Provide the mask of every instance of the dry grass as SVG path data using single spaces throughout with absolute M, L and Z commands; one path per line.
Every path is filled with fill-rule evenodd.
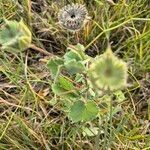
M 111 140 L 110 150 L 126 150 L 130 149 L 137 150 L 141 149 L 146 150 L 150 150 L 150 125 L 149 120 L 150 114 L 148 104 L 150 100 L 150 38 L 150 4 L 149 0 L 122 0 L 118 2 L 113 6 L 102 0 L 94 0 L 90 1 L 74 0 L 79 3 L 85 3 L 86 6 L 92 19 L 86 27 L 76 35 L 68 32 L 60 27 L 57 23 L 57 15 L 60 8 L 65 5 L 75 1 L 71 0 L 17 0 L 0 0 L 0 18 L 14 19 L 19 20 L 22 18 L 29 27 L 33 36 L 33 42 L 36 46 L 46 50 L 51 53 L 62 56 L 65 52 L 68 45 L 80 43 L 86 47 L 86 53 L 94 57 L 95 55 L 100 54 L 105 50 L 107 42 L 108 35 L 110 35 L 109 39 L 111 43 L 113 51 L 121 58 L 127 62 L 129 67 L 129 88 L 124 91 L 126 99 L 122 104 L 124 111 L 115 118 L 113 122 L 113 136 Z M 67 150 L 80 149 L 82 150 L 107 149 L 104 144 L 109 142 L 109 131 L 104 142 L 104 135 L 100 133 L 100 138 L 95 136 L 89 137 L 82 134 L 83 127 L 95 127 L 99 126 L 96 120 L 86 123 L 72 124 L 68 119 L 61 109 L 59 100 L 54 104 L 54 98 L 51 89 L 51 85 L 52 81 L 49 72 L 46 68 L 44 60 L 50 57 L 31 49 L 19 55 L 1 52 L 0 50 L 0 150 L 45 150 L 56 149 Z M 102 130 L 106 127 L 104 123 Z M 3 21 L 1 19 L 0 28 Z

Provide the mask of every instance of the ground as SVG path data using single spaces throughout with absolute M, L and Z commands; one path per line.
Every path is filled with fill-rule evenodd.
M 99 149 L 126 150 L 130 149 L 137 150 L 149 150 L 150 148 L 150 61 L 150 0 L 114 0 L 114 4 L 109 0 L 22 0 L 0 0 L 0 27 L 2 27 L 3 19 L 14 20 L 18 21 L 22 18 L 25 23 L 29 28 L 32 33 L 32 43 L 34 46 L 18 54 L 10 53 L 0 50 L 0 150 L 5 150 L 9 149 L 16 150 L 53 150 L 57 149 L 68 150 L 78 149 L 89 150 Z M 78 42 L 86 47 L 85 53 L 92 57 L 102 54 L 106 49 L 108 40 L 106 35 L 109 35 L 109 40 L 114 53 L 128 64 L 128 87 L 123 91 L 125 98 L 121 105 L 124 111 L 115 115 L 117 115 L 113 120 L 113 136 L 111 139 L 111 144 L 108 149 L 104 146 L 105 140 L 109 139 L 109 131 L 107 131 L 107 137 L 104 138 L 104 134 L 100 133 L 99 140 L 97 135 L 88 136 L 83 134 L 83 127 L 98 127 L 98 122 L 96 119 L 87 123 L 72 123 L 61 109 L 60 101 L 53 105 L 54 95 L 51 89 L 52 79 L 48 70 L 45 62 L 53 57 L 57 56 L 61 57 L 66 53 L 68 45 L 76 45 Z M 64 29 L 58 24 L 58 13 L 61 8 L 66 5 L 74 2 L 85 4 L 91 19 L 85 27 L 75 34 Z M 43 53 L 41 49 L 49 53 Z M 105 128 L 105 123 L 101 128 Z

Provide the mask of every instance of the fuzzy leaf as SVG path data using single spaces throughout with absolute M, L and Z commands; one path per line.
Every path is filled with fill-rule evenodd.
M 69 117 L 73 122 L 83 121 L 82 120 L 83 117 L 82 116 L 85 110 L 85 106 L 83 102 L 82 101 L 78 101 L 74 103 L 70 110 Z
M 84 49 L 85 49 L 83 45 L 79 44 L 78 44 L 74 46 L 72 46 L 67 49 L 71 50 L 65 54 L 64 57 L 64 63 L 67 70 L 70 74 L 83 73 L 85 70 L 85 65 L 87 61 L 90 58 L 85 54 Z
M 70 60 L 72 61 L 65 63 L 65 66 L 68 72 L 71 74 L 81 73 L 85 71 L 85 66 L 82 62 L 78 62 L 74 60 Z
M 126 98 L 125 97 L 124 93 L 123 92 L 119 90 L 119 91 L 114 92 L 114 94 L 116 97 L 116 101 L 119 103 L 123 102 Z
M 58 73 L 59 73 L 60 69 L 63 65 L 63 60 L 59 58 L 54 58 L 50 60 L 49 60 L 47 64 L 47 67 L 50 71 L 52 77 L 55 78 Z
M 82 101 L 78 101 L 74 103 L 71 108 L 69 113 L 69 117 L 73 122 L 84 121 L 89 121 L 93 119 L 97 116 L 98 112 L 98 108 L 95 102 L 94 101 L 90 101 L 85 103 Z
M 74 88 L 74 86 L 72 82 L 64 77 L 60 76 L 62 77 L 58 77 L 60 78 L 58 79 L 60 84 L 61 84 L 62 87 L 66 90 L 73 90 Z
M 95 102 L 94 101 L 90 101 L 86 103 L 85 106 L 85 111 L 83 113 L 83 122 L 85 120 L 86 121 L 94 119 L 98 113 L 98 108 Z
M 67 62 L 73 60 L 79 61 L 83 59 L 81 57 L 77 52 L 73 51 L 68 51 L 70 52 L 67 52 L 64 56 L 65 61 Z
M 63 77 L 59 77 L 58 81 L 56 83 L 52 84 L 52 90 L 56 95 L 68 98 L 73 98 L 78 97 L 78 94 L 76 93 L 74 85 L 70 81 Z
M 82 45 L 78 43 L 78 44 L 74 46 L 68 47 L 68 50 L 71 50 L 67 53 L 70 54 L 68 56 L 73 59 L 73 58 L 77 60 L 77 61 L 82 60 L 82 61 L 87 59 L 90 58 L 88 55 L 86 55 L 84 51 L 85 51 L 85 47 Z M 70 56 L 74 56 L 75 57 L 70 57 Z

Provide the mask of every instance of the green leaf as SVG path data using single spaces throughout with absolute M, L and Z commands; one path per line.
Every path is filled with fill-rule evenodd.
M 126 98 L 125 99 L 124 93 L 120 90 L 115 92 L 114 93 L 115 97 L 116 95 L 116 101 L 119 103 L 123 102 Z
M 63 66 L 63 60 L 59 58 L 54 58 L 50 60 L 49 60 L 47 64 L 47 68 L 50 70 L 51 74 L 52 77 L 55 78 L 59 72 L 61 67 Z
M 150 135 L 148 135 L 146 139 L 145 137 L 145 145 L 144 146 L 145 150 L 147 150 L 150 149 Z M 147 148 L 148 148 L 149 149 L 147 149 Z M 144 149 L 143 148 L 143 150 L 144 150 Z
M 55 94 L 59 96 L 63 93 L 67 91 L 63 88 L 61 86 L 59 83 L 55 83 L 53 84 L 52 85 L 52 90 Z
M 81 62 L 76 62 L 75 60 L 71 60 L 70 62 L 65 63 L 65 67 L 69 73 L 73 75 L 74 74 L 79 73 L 83 73 L 85 70 L 85 65 Z
M 78 83 L 84 81 L 84 77 L 83 74 L 76 74 L 75 81 L 76 82 Z
M 75 122 L 82 121 L 82 117 L 83 113 L 85 110 L 85 106 L 83 102 L 82 101 L 78 101 L 74 103 L 70 110 L 69 117 L 73 122 Z
M 68 47 L 68 49 L 73 50 L 79 51 L 83 51 L 84 53 L 85 49 L 85 48 L 82 44 L 78 43 L 77 45 L 70 47 Z
M 78 95 L 72 82 L 67 79 L 64 77 L 59 77 L 57 82 L 53 84 L 52 85 L 52 90 L 56 95 L 68 98 L 73 98 L 78 97 Z
M 57 99 L 56 98 L 52 98 L 49 102 L 50 105 L 53 106 L 57 103 Z
M 93 0 L 96 2 L 101 6 L 105 5 L 104 4 L 104 3 L 98 0 Z
M 70 59 L 68 60 L 73 59 L 74 59 L 78 61 L 80 60 L 81 61 L 85 60 L 89 58 L 91 58 L 87 55 L 86 55 L 84 51 L 85 51 L 85 47 L 82 45 L 78 43 L 77 45 L 71 47 L 67 47 L 69 48 L 67 49 L 71 51 L 67 52 L 69 54 L 66 54 L 65 58 L 67 61 L 69 57 Z
M 62 87 L 66 90 L 73 90 L 75 88 L 72 82 L 68 79 L 64 77 L 60 76 L 58 80 Z
M 74 46 L 72 46 L 67 49 L 71 50 L 65 54 L 64 57 L 64 63 L 66 68 L 69 73 L 73 75 L 74 74 L 79 73 L 83 73 L 85 70 L 85 65 L 87 61 L 88 61 L 90 57 L 85 54 L 84 49 L 85 49 L 83 45 L 79 44 L 78 44 Z
M 75 51 L 71 51 L 67 52 L 64 56 L 65 61 L 67 62 L 73 60 L 79 61 L 82 60 L 81 56 Z
M 85 111 L 83 113 L 83 122 L 85 120 L 86 121 L 94 119 L 95 117 L 98 113 L 98 108 L 95 102 L 94 101 L 90 101 L 86 103 L 85 106 Z
M 85 47 L 79 43 L 75 46 L 76 50 L 82 59 L 83 60 L 90 58 L 89 56 L 85 54 Z
M 62 102 L 62 109 L 61 107 L 62 111 L 63 111 L 67 113 L 69 112 L 70 108 L 72 105 L 72 103 L 75 99 L 74 100 L 72 99 L 65 98 L 64 100 L 64 98 L 59 100 Z
M 71 108 L 68 117 L 69 115 L 69 117 L 73 122 L 84 121 L 89 121 L 93 119 L 97 116 L 99 110 L 95 102 L 93 101 L 89 101 L 85 103 L 82 101 L 78 101 L 74 103 Z
M 128 137 L 129 140 L 133 141 L 137 140 L 141 140 L 145 138 L 145 136 L 143 135 L 134 135 L 136 136 Z

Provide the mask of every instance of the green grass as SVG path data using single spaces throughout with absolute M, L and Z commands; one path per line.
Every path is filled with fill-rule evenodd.
M 65 150 L 87 150 L 101 149 L 124 150 L 132 149 L 135 150 L 150 150 L 150 125 L 148 120 L 150 116 L 148 113 L 148 101 L 150 101 L 150 73 L 150 4 L 149 0 L 121 0 L 114 6 L 109 5 L 105 0 L 94 0 L 90 1 L 86 0 L 68 0 L 68 2 L 64 0 L 15 0 L 0 0 L 0 16 L 1 22 L 0 27 L 2 27 L 2 18 L 6 18 L 12 20 L 19 20 L 22 18 L 31 30 L 33 37 L 33 44 L 55 55 L 63 56 L 69 44 L 73 45 L 79 42 L 86 47 L 86 52 L 91 55 L 100 54 L 105 51 L 109 37 L 112 49 L 118 56 L 128 63 L 128 71 L 129 69 L 128 82 L 129 86 L 124 91 L 126 99 L 121 105 L 124 111 L 113 119 L 113 126 L 110 127 L 108 122 L 102 122 L 103 125 L 99 125 L 97 118 L 91 122 L 85 123 L 76 123 L 72 124 L 61 109 L 61 105 L 59 100 L 53 105 L 55 97 L 51 91 L 52 80 L 49 72 L 46 68 L 45 61 L 49 59 L 49 56 L 45 56 L 37 51 L 30 49 L 23 53 L 17 55 L 0 51 L 0 150 L 52 150 L 58 149 Z M 59 27 L 57 17 L 59 9 L 65 5 L 72 2 L 85 3 L 85 4 L 92 19 L 84 30 L 80 31 L 77 36 Z M 100 132 L 94 136 L 83 136 L 83 127 L 96 127 L 100 128 Z M 110 136 L 109 130 L 106 130 L 106 126 L 112 129 L 113 134 Z M 105 132 L 105 136 L 102 132 L 101 131 Z

